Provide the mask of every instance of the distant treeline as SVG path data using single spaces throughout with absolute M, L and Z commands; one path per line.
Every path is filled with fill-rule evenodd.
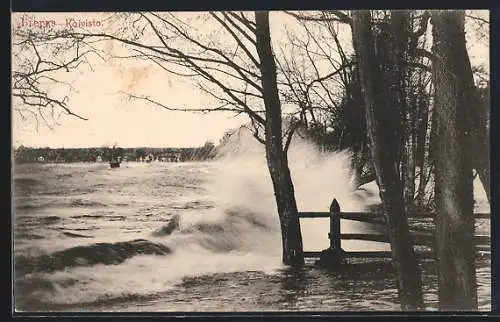
M 105 162 L 110 161 L 112 157 L 118 157 L 125 158 L 129 161 L 137 161 L 146 159 L 148 156 L 160 160 L 171 161 L 173 156 L 177 161 L 197 161 L 208 160 L 214 158 L 216 154 L 215 144 L 208 142 L 203 147 L 178 148 L 148 148 L 144 147 L 134 148 L 107 147 L 91 148 L 51 148 L 47 147 L 41 148 L 34 148 L 21 146 L 14 150 L 14 162 L 20 164 L 24 163 L 45 162 L 95 162 L 99 159 Z

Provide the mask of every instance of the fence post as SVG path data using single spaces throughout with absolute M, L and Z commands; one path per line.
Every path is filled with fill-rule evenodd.
M 330 231 L 328 235 L 330 242 L 330 247 L 322 251 L 320 256 L 319 263 L 322 267 L 337 268 L 343 262 L 346 254 L 341 247 L 340 215 L 340 207 L 336 199 L 334 199 L 331 204 L 330 209 Z
M 340 206 L 336 199 L 334 199 L 331 204 L 330 209 L 330 231 L 329 235 L 330 243 L 330 248 L 331 248 L 337 251 L 341 251 L 341 241 L 340 218 Z

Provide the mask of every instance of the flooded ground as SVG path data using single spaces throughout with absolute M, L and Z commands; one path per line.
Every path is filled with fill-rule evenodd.
M 399 310 L 394 274 L 390 264 L 383 261 L 345 265 L 340 271 L 334 272 L 318 268 L 311 261 L 302 270 L 293 270 L 282 265 L 279 229 L 276 215 L 267 191 L 261 191 L 256 181 L 239 181 L 238 188 L 228 189 L 235 176 L 227 178 L 228 166 L 218 162 L 192 163 L 131 163 L 111 171 L 108 164 L 41 164 L 16 166 L 14 170 L 15 208 L 14 214 L 15 306 L 20 311 L 318 311 L 348 311 Z M 477 259 L 477 272 L 479 302 L 482 310 L 490 310 L 491 302 L 490 260 L 488 256 Z M 327 224 L 303 222 L 305 250 L 319 250 L 328 247 Z M 434 261 L 421 261 L 426 305 L 430 311 L 437 306 L 437 285 Z M 388 249 L 386 244 L 350 241 L 345 247 L 355 249 Z M 320 209 L 313 209 L 299 200 L 300 208 L 315 211 L 326 210 L 333 192 L 327 191 L 323 200 L 310 201 L 320 204 Z M 314 187 L 314 181 L 297 184 L 297 192 Z M 342 231 L 370 229 L 342 223 Z M 489 220 L 477 227 L 489 233 Z M 354 201 L 340 200 L 346 209 Z M 180 227 L 171 224 L 180 217 Z M 321 194 L 311 191 L 317 198 Z

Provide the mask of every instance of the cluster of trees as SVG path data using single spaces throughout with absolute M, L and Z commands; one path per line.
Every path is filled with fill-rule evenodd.
M 378 185 L 388 226 L 401 306 L 405 310 L 423 309 L 420 271 L 408 231 L 407 212 L 412 208 L 433 204 L 436 211 L 436 231 L 440 309 L 465 310 L 477 309 L 477 290 L 475 278 L 472 178 L 474 169 L 489 194 L 488 74 L 472 68 L 466 47 L 465 28 L 466 16 L 464 11 L 383 10 L 335 11 L 274 13 L 294 27 L 286 30 L 281 42 L 271 36 L 269 12 L 253 12 L 159 13 L 151 12 L 113 14 L 109 20 L 111 28 L 98 32 L 76 29 L 40 33 L 16 30 L 14 48 L 21 52 L 13 78 L 13 91 L 20 104 L 16 111 L 23 114 L 34 110 L 43 114 L 58 109 L 71 114 L 67 100 L 49 95 L 41 84 L 49 85 L 58 80 L 46 76 L 55 70 L 76 70 L 89 54 L 112 55 L 104 49 L 111 43 L 119 45 L 130 54 L 107 58 L 148 62 L 167 74 L 190 81 L 219 104 L 201 109 L 174 108 L 152 96 L 127 93 L 129 98 L 141 100 L 172 111 L 231 112 L 249 117 L 248 127 L 258 141 L 265 145 L 267 163 L 274 191 L 282 235 L 283 263 L 300 267 L 304 262 L 301 232 L 293 184 L 288 164 L 287 153 L 294 134 L 309 136 L 325 149 L 334 150 L 349 149 L 352 153 L 353 170 L 358 179 L 358 185 L 375 179 Z M 466 18 L 480 30 L 488 26 L 488 21 L 469 13 Z
M 14 162 L 20 164 L 37 162 L 39 157 L 43 157 L 45 162 L 95 162 L 99 155 L 104 162 L 110 161 L 112 157 L 120 156 L 125 157 L 130 161 L 136 161 L 142 158 L 143 159 L 151 155 L 156 159 L 161 159 L 162 157 L 174 154 L 179 155 L 179 161 L 200 161 L 213 159 L 216 155 L 216 148 L 213 143 L 207 142 L 204 146 L 200 147 L 180 148 L 149 148 L 145 147 L 135 148 L 123 148 L 119 147 L 113 148 L 108 147 L 94 148 L 33 148 L 20 146 L 14 150 Z

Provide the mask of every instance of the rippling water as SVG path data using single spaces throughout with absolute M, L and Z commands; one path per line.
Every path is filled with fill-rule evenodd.
M 55 311 L 79 310 L 98 311 L 249 311 L 306 310 L 337 311 L 368 310 L 399 310 L 394 274 L 389 263 L 377 262 L 346 265 L 340 272 L 331 272 L 315 267 L 310 263 L 302 270 L 292 270 L 282 266 L 279 228 L 267 182 L 253 173 L 260 167 L 238 162 L 238 168 L 219 162 L 199 163 L 128 163 L 117 169 L 110 169 L 108 164 L 41 164 L 16 166 L 14 170 L 15 211 L 14 215 L 15 305 L 18 310 Z M 300 177 L 300 167 L 296 166 L 294 172 L 299 205 L 302 210 L 322 211 L 327 209 L 333 195 L 340 197 L 341 204 L 352 209 L 356 199 L 342 199 L 342 193 L 322 188 L 309 176 Z M 305 250 L 323 249 L 328 246 L 327 225 L 303 222 Z M 490 310 L 490 263 L 488 258 L 478 259 L 478 280 L 481 309 Z M 430 310 L 436 307 L 436 276 L 433 262 L 422 262 L 425 299 Z M 371 249 L 388 249 L 385 244 L 370 243 Z M 368 245 L 352 243 L 344 247 L 365 249 Z M 343 231 L 360 227 L 343 223 Z M 307 168 L 309 174 L 322 168 Z

